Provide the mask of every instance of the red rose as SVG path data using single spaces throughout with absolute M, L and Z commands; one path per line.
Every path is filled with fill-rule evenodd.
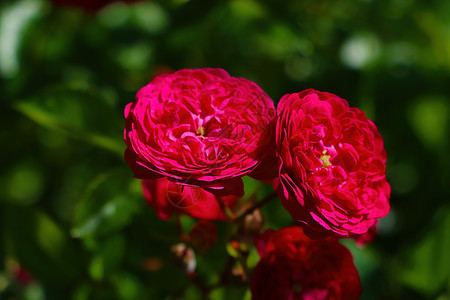
M 106 6 L 114 2 L 118 2 L 119 1 L 123 2 L 130 3 L 141 1 L 142 0 L 52 0 L 55 4 L 59 5 L 63 5 L 74 6 L 82 8 L 88 11 L 97 11 Z
M 142 184 L 144 196 L 147 202 L 155 211 L 158 217 L 163 220 L 168 220 L 173 213 L 185 214 L 198 219 L 209 220 L 226 220 L 226 216 L 221 207 L 216 196 L 198 187 L 191 187 L 174 183 L 164 178 L 150 180 L 143 180 Z M 232 196 L 225 196 L 220 199 L 226 207 L 233 207 L 238 197 Z
M 194 70 L 180 70 L 171 74 L 162 74 L 157 76 L 137 93 L 135 101 L 127 105 L 125 109 L 126 126 L 124 136 L 127 147 L 125 157 L 137 178 L 148 179 L 166 176 L 169 180 L 188 185 L 202 187 L 215 194 L 224 195 L 243 195 L 243 185 L 241 177 L 252 173 L 268 155 L 266 149 L 272 140 L 270 126 L 275 117 L 275 110 L 272 100 L 254 83 L 246 79 L 232 77 L 222 69 L 205 68 Z
M 283 96 L 278 106 L 278 119 L 276 131 L 277 152 L 281 163 L 279 169 L 280 183 L 279 194 L 282 203 L 295 220 L 302 222 L 308 235 L 317 237 L 332 234 L 339 236 L 351 236 L 365 233 L 380 218 L 385 216 L 389 211 L 390 186 L 386 180 L 385 171 L 386 156 L 382 138 L 373 122 L 367 119 L 364 113 L 356 108 L 350 108 L 346 100 L 332 94 L 309 89 L 302 92 Z
M 254 241 L 261 258 L 254 271 L 251 281 L 252 300 L 286 300 L 305 299 L 309 300 L 332 299 L 338 299 L 347 300 L 358 299 L 361 293 L 361 286 L 357 270 L 354 265 L 351 253 L 334 239 L 330 238 L 319 240 L 313 240 L 304 235 L 300 227 L 295 226 L 282 229 L 278 231 L 268 230 Z

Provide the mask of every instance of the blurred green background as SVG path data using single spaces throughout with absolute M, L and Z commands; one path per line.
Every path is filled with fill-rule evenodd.
M 315 0 L 239 0 L 217 1 L 177 0 L 144 1 L 131 5 L 117 2 L 96 13 L 90 13 L 71 7 L 56 7 L 46 0 L 3 0 L 0 4 L 0 93 L 1 97 L 0 250 L 0 299 L 200 299 L 200 291 L 173 262 L 169 254 L 169 247 L 178 241 L 174 223 L 160 221 L 142 199 L 139 181 L 134 179 L 123 159 L 123 108 L 154 75 L 183 68 L 222 67 L 233 76 L 249 78 L 261 86 L 276 103 L 285 94 L 313 88 L 337 94 L 365 111 L 382 133 L 388 155 L 388 178 L 392 186 L 391 213 L 379 222 L 379 234 L 372 244 L 360 249 L 351 241 L 342 242 L 353 252 L 363 285 L 362 299 L 450 299 L 450 0 L 341 0 L 337 1 Z M 218 224 L 221 243 L 197 257 L 199 278 L 207 282 L 216 282 L 228 256 L 223 244 L 229 232 L 224 224 Z M 263 208 L 266 228 L 278 228 L 291 224 L 291 219 L 276 200 Z M 235 284 L 212 292 L 212 299 L 250 299 L 247 285 Z M 188 229 L 193 221 L 183 218 L 183 226 Z M 248 181 L 247 191 L 255 187 L 255 182 Z M 35 279 L 29 280 L 24 269 Z

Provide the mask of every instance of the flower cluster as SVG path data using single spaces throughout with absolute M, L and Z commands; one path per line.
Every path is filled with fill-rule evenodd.
M 272 100 L 258 85 L 246 79 L 233 77 L 221 69 L 204 68 L 192 70 L 186 69 L 169 74 L 160 74 L 138 92 L 135 101 L 126 105 L 124 138 L 127 146 L 125 158 L 136 178 L 142 179 L 144 197 L 160 219 L 167 220 L 172 215 L 184 214 L 200 220 L 229 220 L 240 227 L 232 245 L 239 253 L 240 243 L 254 243 L 261 257 L 251 280 L 252 299 L 357 299 L 361 292 L 360 282 L 349 251 L 336 241 L 342 237 L 352 237 L 361 245 L 372 240 L 376 233 L 376 221 L 389 212 L 390 187 L 385 176 L 386 155 L 382 138 L 375 125 L 359 109 L 349 107 L 347 101 L 335 95 L 311 89 L 282 96 L 276 111 Z M 272 184 L 282 204 L 299 226 L 283 228 L 277 232 L 270 230 L 258 236 L 263 223 L 262 215 L 256 209 L 265 199 L 252 208 L 252 197 L 245 198 L 242 177 L 247 175 Z M 187 238 L 195 249 L 210 248 L 217 232 L 207 221 L 201 221 L 196 228 L 194 238 Z M 246 224 L 256 212 L 259 216 L 257 229 L 247 230 Z M 202 247 L 201 241 L 207 241 L 207 247 Z

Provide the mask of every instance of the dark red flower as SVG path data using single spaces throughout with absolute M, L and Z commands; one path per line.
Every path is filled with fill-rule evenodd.
M 126 126 L 124 136 L 127 147 L 125 158 L 137 178 L 148 179 L 166 176 L 169 180 L 188 185 L 201 187 L 215 194 L 243 196 L 244 191 L 241 177 L 252 173 L 268 155 L 267 147 L 273 143 L 273 131 L 270 127 L 275 119 L 275 110 L 272 100 L 254 83 L 246 79 L 231 77 L 225 70 L 205 68 L 193 70 L 186 69 L 177 71 L 171 74 L 160 74 L 138 92 L 135 101 L 127 105 L 125 109 Z
M 386 155 L 382 138 L 373 122 L 367 119 L 364 113 L 356 108 L 350 108 L 347 101 L 333 94 L 310 89 L 302 92 L 283 96 L 278 106 L 278 119 L 276 133 L 277 154 L 280 160 L 279 175 L 280 182 L 279 193 L 281 202 L 295 220 L 303 223 L 307 234 L 314 237 L 326 236 L 330 234 L 347 237 L 365 233 L 380 218 L 385 216 L 389 211 L 390 186 L 386 179 L 385 171 Z
M 306 300 L 319 300 L 323 299 L 332 300 L 349 300 L 358 299 L 361 293 L 361 286 L 358 273 L 354 265 L 351 253 L 333 238 L 327 238 L 319 240 L 312 240 L 305 235 L 300 227 L 294 226 L 282 229 L 278 231 L 268 230 L 255 240 L 255 245 L 261 257 L 260 261 L 256 267 L 252 276 L 251 285 L 252 299 L 257 300 Z
M 147 202 L 155 211 L 158 217 L 163 220 L 168 220 L 173 213 L 185 214 L 198 219 L 209 220 L 226 220 L 226 216 L 218 201 L 217 196 L 210 193 L 201 188 L 182 185 L 177 184 L 164 178 L 160 178 L 152 180 L 143 180 L 142 184 L 144 196 Z M 233 196 L 224 196 L 220 198 L 226 207 L 232 207 L 236 203 L 237 197 Z

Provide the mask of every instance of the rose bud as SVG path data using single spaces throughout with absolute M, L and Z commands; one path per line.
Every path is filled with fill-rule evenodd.
M 138 91 L 135 101 L 127 105 L 125 109 L 126 126 L 124 132 L 124 138 L 127 146 L 125 158 L 136 178 L 151 179 L 166 177 L 173 182 L 193 187 L 200 187 L 216 195 L 225 196 L 229 195 L 242 196 L 244 192 L 241 177 L 257 171 L 258 179 L 264 173 L 260 165 L 274 154 L 267 150 L 273 140 L 273 130 L 275 111 L 272 100 L 254 83 L 246 79 L 231 77 L 225 70 L 205 68 L 192 70 L 186 69 L 177 71 L 171 74 L 159 74 L 147 85 Z M 272 166 L 268 162 L 263 165 Z
M 177 184 L 164 178 L 148 180 L 142 180 L 143 194 L 147 202 L 155 211 L 158 217 L 163 220 L 168 220 L 173 213 L 185 214 L 198 219 L 207 220 L 218 220 L 225 221 L 227 218 L 216 196 L 200 188 Z M 232 208 L 237 200 L 237 196 L 224 196 L 220 199 L 225 207 Z
M 194 248 L 201 251 L 205 251 L 210 248 L 217 243 L 218 237 L 218 230 L 216 225 L 208 221 L 203 220 L 196 223 L 191 230 L 188 236 L 189 237 L 189 241 Z
M 245 234 L 249 236 L 253 236 L 258 235 L 264 223 L 263 217 L 260 210 L 256 208 L 253 212 L 245 216 L 243 226 L 243 230 Z
M 376 223 L 378 218 L 384 217 L 389 211 L 390 186 L 386 179 L 386 154 L 383 144 L 383 140 L 374 123 L 366 118 L 365 114 L 356 108 L 350 108 L 347 101 L 333 94 L 310 89 L 302 92 L 283 96 L 278 105 L 278 119 L 276 129 L 277 154 L 280 160 L 279 173 L 279 196 L 282 204 L 294 219 L 302 223 L 307 235 L 318 238 L 328 235 L 347 237 L 365 233 Z
M 192 248 L 191 248 L 187 246 L 183 243 L 178 243 L 180 244 L 176 244 L 171 247 L 171 251 L 172 257 L 173 257 L 175 262 L 181 269 L 187 273 L 189 277 L 195 277 L 196 261 L 195 253 Z
M 320 240 L 309 239 L 298 226 L 284 228 L 278 231 L 268 230 L 256 239 L 255 244 L 261 259 L 255 268 L 251 280 L 252 299 L 257 300 L 263 299 L 267 300 L 304 299 L 313 300 L 338 299 L 353 300 L 359 299 L 361 292 L 361 285 L 358 273 L 354 265 L 351 253 L 334 238 L 327 238 Z

